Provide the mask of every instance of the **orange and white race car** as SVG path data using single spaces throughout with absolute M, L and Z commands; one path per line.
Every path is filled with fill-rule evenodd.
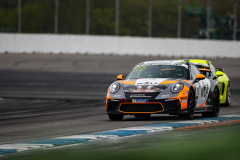
M 106 99 L 106 110 L 108 115 L 111 120 L 122 120 L 125 115 L 133 115 L 136 117 L 149 117 L 153 114 L 167 114 L 184 116 L 189 119 L 193 119 L 195 113 L 200 113 L 204 116 L 211 116 L 215 117 L 219 115 L 220 108 L 218 80 L 209 79 L 202 75 L 195 65 L 186 61 L 174 61 L 170 60 L 168 61 L 148 61 L 137 64 L 124 80 L 122 75 L 117 76 L 117 81 L 113 82 L 108 89 Z

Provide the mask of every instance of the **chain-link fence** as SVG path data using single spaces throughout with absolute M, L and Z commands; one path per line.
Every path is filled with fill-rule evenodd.
M 237 25 L 240 21 L 240 0 L 0 0 L 0 32 L 19 33 L 38 33 L 73 34 L 108 35 L 130 36 L 151 37 L 168 37 L 213 39 L 240 40 L 240 30 Z

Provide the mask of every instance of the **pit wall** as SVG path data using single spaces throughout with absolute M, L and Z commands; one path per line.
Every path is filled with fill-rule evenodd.
M 81 35 L 68 35 L 40 34 L 0 34 L 0 53 L 35 53 L 50 54 L 48 53 L 57 54 L 61 53 L 66 54 L 87 54 L 109 54 L 126 55 L 124 54 L 133 55 L 171 56 L 196 57 L 225 57 L 240 58 L 240 41 L 216 41 L 208 40 L 188 39 L 166 38 L 153 38 L 133 37 L 105 36 Z

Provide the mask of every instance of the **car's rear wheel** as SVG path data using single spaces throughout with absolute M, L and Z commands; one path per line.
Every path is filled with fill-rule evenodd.
M 123 119 L 124 115 L 125 114 L 108 114 L 110 120 L 119 121 Z
M 214 90 L 213 97 L 213 107 L 212 112 L 208 113 L 210 112 L 206 112 L 202 113 L 202 116 L 205 117 L 217 117 L 219 115 L 220 109 L 220 104 L 219 91 L 216 87 Z
M 227 90 L 226 97 L 226 103 L 224 105 L 226 106 L 230 106 L 231 100 L 231 94 L 230 87 L 230 83 L 228 82 Z
M 151 114 L 134 114 L 135 117 L 140 118 L 150 118 Z

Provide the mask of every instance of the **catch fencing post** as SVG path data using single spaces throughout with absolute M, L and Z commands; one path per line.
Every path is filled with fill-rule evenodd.
M 237 6 L 239 2 L 239 0 L 236 0 L 235 4 L 234 5 L 234 20 L 233 33 L 233 40 L 236 40 L 236 35 L 237 21 Z
M 177 36 L 179 39 L 181 36 L 181 22 L 182 8 L 182 1 L 184 0 L 179 0 L 178 11 L 178 23 Z
M 149 15 L 148 28 L 148 37 L 151 37 L 152 35 L 152 0 L 149 0 Z
M 115 35 L 118 36 L 119 34 L 119 0 L 116 0 L 116 9 L 115 22 Z
M 207 22 L 207 27 L 206 38 L 209 39 L 210 39 L 210 20 L 211 8 L 211 4 L 212 0 L 208 0 L 207 7 L 207 20 L 206 24 Z
M 86 0 L 86 34 L 89 34 L 89 29 L 90 31 L 89 27 L 90 21 L 90 12 L 89 14 L 90 10 L 90 0 Z
M 21 33 L 21 0 L 18 0 L 18 33 Z
M 54 33 L 57 34 L 58 32 L 58 0 L 55 0 L 55 22 Z

